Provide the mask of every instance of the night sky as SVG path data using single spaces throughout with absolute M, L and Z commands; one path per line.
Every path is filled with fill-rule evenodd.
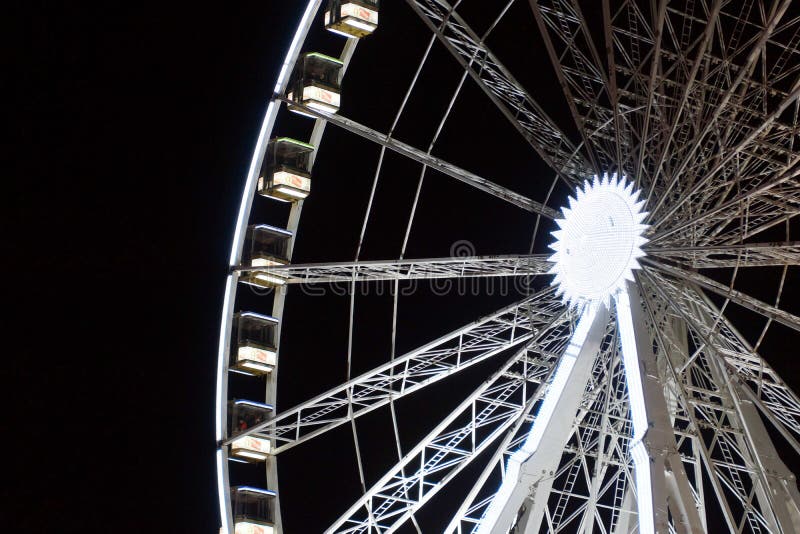
M 2 367 L 6 453 L 1 526 L 10 522 L 20 532 L 216 532 L 219 522 L 216 501 L 213 419 L 217 337 L 227 263 L 240 194 L 264 110 L 301 9 L 301 2 L 269 1 L 205 7 L 198 4 L 82 6 L 43 3 L 18 19 L 22 35 L 11 55 L 11 208 L 6 264 L 12 316 L 5 335 L 13 341 Z M 376 146 L 329 125 L 315 168 L 312 194 L 306 203 L 295 250 L 294 262 L 353 260 L 379 150 Z M 535 216 L 432 172 L 425 181 L 406 256 L 410 258 L 448 256 L 454 242 L 468 240 L 476 255 L 528 253 Z M 429 39 L 429 31 L 402 2 L 386 1 L 378 33 L 361 43 L 343 85 L 343 115 L 386 133 Z M 469 80 L 434 154 L 532 198 L 543 201 L 553 174 Z M 342 296 L 308 297 L 294 290 L 287 299 L 278 403 L 286 409 L 344 380 L 348 299 Z M 283 507 L 288 532 L 316 532 L 336 518 L 360 492 L 349 428 L 343 427 L 312 446 L 297 448 L 280 460 Z M 399 304 L 397 354 L 401 354 L 516 299 L 517 294 L 437 297 L 425 287 Z M 513 30 L 498 32 L 492 49 L 570 135 L 575 133 L 526 1 L 517 3 Z M 420 167 L 390 153 L 379 186 L 360 259 L 382 259 L 398 257 Z M 438 44 L 395 134 L 404 141 L 425 150 L 460 75 L 457 63 Z M 409 448 L 494 368 L 482 365 L 400 407 L 403 447 Z M 359 297 L 355 308 L 354 375 L 388 359 L 392 300 L 386 294 Z M 373 481 L 395 460 L 386 411 L 363 421 L 368 478 Z M 763 350 L 788 383 L 799 384 L 790 330 L 774 326 Z M 338 56 L 345 40 L 325 33 L 318 20 L 307 48 Z M 282 114 L 275 133 L 306 139 L 312 122 Z M 255 199 L 253 220 L 278 223 L 286 214 L 264 199 Z M 743 280 L 757 297 L 768 300 L 776 288 L 773 272 L 768 282 Z M 243 289 L 241 300 L 257 311 L 269 313 L 272 304 Z M 785 308 L 798 314 L 798 306 L 789 293 Z M 475 20 L 476 10 L 467 5 L 464 18 Z M 557 187 L 553 198 L 563 199 L 565 191 Z

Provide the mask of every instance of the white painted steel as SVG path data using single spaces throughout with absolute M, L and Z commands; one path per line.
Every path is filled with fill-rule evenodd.
M 800 529 L 800 492 L 781 454 L 800 454 L 800 399 L 758 351 L 773 322 L 800 331 L 800 320 L 780 300 L 800 259 L 800 248 L 791 236 L 800 207 L 800 73 L 796 67 L 800 41 L 800 18 L 790 10 L 790 0 L 602 1 L 602 20 L 589 20 L 578 0 L 529 0 L 528 4 L 575 125 L 559 126 L 487 45 L 488 37 L 521 2 L 512 0 L 493 6 L 499 13 L 482 36 L 475 32 L 460 1 L 406 0 L 407 5 L 464 71 L 428 151 L 395 140 L 393 132 L 430 53 L 429 45 L 388 134 L 343 116 L 302 109 L 317 119 L 310 141 L 318 147 L 327 121 L 381 147 L 381 156 L 361 235 L 363 241 L 386 148 L 422 166 L 400 259 L 278 266 L 263 270 L 290 283 L 347 283 L 427 279 L 541 275 L 555 266 L 562 293 L 573 306 L 597 301 L 614 302 L 611 322 L 599 319 L 588 342 L 567 343 L 584 335 L 553 290 L 544 290 L 395 358 L 398 296 L 394 301 L 392 349 L 386 362 L 288 410 L 280 411 L 244 433 L 270 440 L 273 455 L 267 459 L 267 487 L 278 489 L 277 456 L 349 422 L 355 437 L 357 418 L 389 406 L 399 462 L 376 481 L 367 480 L 355 438 L 364 493 L 331 527 L 332 532 L 393 532 L 408 522 L 422 532 L 416 513 L 486 451 L 489 458 L 450 520 L 447 531 L 602 532 L 712 532 L 706 503 L 713 498 L 729 530 L 739 532 L 792 532 Z M 627 176 L 643 191 L 640 198 L 617 183 L 635 229 L 632 240 L 610 231 L 606 240 L 588 239 L 592 252 L 605 261 L 610 282 L 597 293 L 564 281 L 574 275 L 559 254 L 465 258 L 403 259 L 425 172 L 432 168 L 515 206 L 552 220 L 559 215 L 552 208 L 432 155 L 434 145 L 465 83 L 474 83 L 572 193 L 577 204 L 592 190 L 583 181 L 606 172 Z M 222 312 L 215 405 L 219 505 L 223 532 L 232 533 L 227 423 L 227 362 L 238 281 L 245 230 L 250 220 L 255 183 L 284 95 L 289 75 L 322 2 L 308 1 L 281 68 L 258 137 L 237 219 Z M 403 453 L 394 403 L 478 363 L 496 360 L 499 366 L 418 444 Z M 753 297 L 737 285 L 739 270 L 778 268 L 775 293 L 767 299 Z M 733 304 L 742 307 L 765 324 L 754 343 L 737 331 L 728 315 Z M 585 220 L 560 237 L 565 248 L 585 244 L 603 210 Z M 630 263 L 616 276 L 614 244 L 624 241 Z M 531 479 L 514 471 L 553 473 L 531 494 Z M 266 400 L 274 405 L 278 367 L 268 377 Z M 286 228 L 296 231 L 303 201 L 294 204 Z M 349 39 L 341 56 L 347 67 L 358 40 Z M 273 316 L 282 318 L 284 294 L 274 295 Z M 275 530 L 283 531 L 277 492 Z M 639 276 L 632 276 L 640 253 L 646 256 Z M 787 446 L 775 444 L 767 427 L 774 429 Z M 724 268 L 733 271 L 729 284 L 719 281 Z M 709 293 L 724 299 L 721 307 L 709 300 Z M 577 131 L 575 144 L 566 132 Z

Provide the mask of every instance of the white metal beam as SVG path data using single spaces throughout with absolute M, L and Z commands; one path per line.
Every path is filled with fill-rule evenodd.
M 303 283 L 308 284 L 346 282 L 361 282 L 391 280 L 402 280 L 490 277 L 529 276 L 548 273 L 553 264 L 548 260 L 549 254 L 517 255 L 433 258 L 419 259 L 297 264 L 262 267 L 236 267 L 237 272 L 256 271 L 282 279 L 289 284 Z
M 563 312 L 561 300 L 555 297 L 553 289 L 549 287 L 532 296 L 455 330 L 433 341 L 373 369 L 299 405 L 248 429 L 235 437 L 254 434 L 264 439 L 275 439 L 277 444 L 273 452 L 277 454 L 364 414 L 386 405 L 389 401 L 412 393 L 530 339 Z
M 512 526 L 523 504 L 530 498 L 529 523 L 538 531 L 550 493 L 555 472 L 564 446 L 569 438 L 577 411 L 608 324 L 609 312 L 603 305 L 596 307 L 589 306 L 585 309 L 548 389 L 547 394 L 529 434 L 521 448 L 509 459 L 506 478 L 483 517 L 478 532 L 505 534 Z
M 549 325 L 540 331 L 535 340 L 514 355 L 471 394 L 377 482 L 330 527 L 327 532 L 365 533 L 374 531 L 393 532 L 407 520 L 484 450 L 519 419 L 541 395 L 541 385 L 550 373 L 557 359 L 554 352 L 567 341 L 569 333 L 569 318 L 564 314 L 552 319 Z
M 800 317 L 754 298 L 740 291 L 731 288 L 701 274 L 659 263 L 654 263 L 646 259 L 644 261 L 662 271 L 683 279 L 709 290 L 746 308 L 800 332 Z
M 324 120 L 341 128 L 387 148 L 395 152 L 491 195 L 506 201 L 523 209 L 553 219 L 558 216 L 558 212 L 553 209 L 484 178 L 434 156 L 429 153 L 397 140 L 389 135 L 377 131 L 338 114 L 333 114 L 320 111 L 290 100 L 284 97 L 275 98 L 290 104 L 304 113 L 318 119 Z
M 679 290 L 670 280 L 650 274 L 648 278 L 661 285 L 653 286 L 670 304 L 673 310 L 684 319 L 699 348 L 678 372 L 690 378 L 691 390 L 685 392 L 686 401 L 697 415 L 696 419 L 691 415 L 695 429 L 710 431 L 698 433 L 703 459 L 729 528 L 736 531 L 746 528 L 756 531 L 782 532 L 779 518 L 775 513 L 773 493 L 762 459 L 756 453 L 759 430 L 744 424 L 744 411 L 736 382 L 728 379 L 730 371 L 724 368 L 724 361 L 737 350 L 726 330 L 726 319 L 711 307 L 710 303 L 697 287 L 682 284 Z
M 682 522 L 688 532 L 697 533 L 703 532 L 702 522 L 694 501 L 686 473 L 676 445 L 674 432 L 664 394 L 664 382 L 658 371 L 650 337 L 645 325 L 645 315 L 637 285 L 628 282 L 627 291 L 616 296 L 616 307 L 631 405 L 634 435 L 631 450 L 634 460 L 637 485 L 637 504 L 639 512 L 639 532 L 643 534 L 668 531 L 670 511 L 676 522 Z M 670 492 L 668 487 L 668 477 L 674 485 L 674 491 Z M 674 506 L 670 507 L 670 495 L 675 498 Z
M 708 246 L 656 247 L 647 250 L 648 255 L 665 260 L 694 269 L 778 266 L 791 265 L 800 265 L 800 240 L 789 242 L 773 242 Z
M 564 133 L 498 59 L 478 35 L 456 11 L 457 6 L 451 6 L 446 0 L 406 0 L 409 5 L 453 56 L 467 71 L 480 88 L 532 146 L 547 164 L 569 185 L 580 185 L 585 177 L 594 174 L 579 147 L 575 147 Z

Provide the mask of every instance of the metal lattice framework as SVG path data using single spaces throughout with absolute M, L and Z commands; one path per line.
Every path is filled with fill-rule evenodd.
M 258 271 L 284 279 L 288 284 L 299 283 L 304 284 L 393 280 L 413 280 L 447 278 L 534 276 L 547 273 L 553 265 L 547 260 L 548 255 L 528 255 L 524 256 L 467 257 L 388 261 L 369 261 L 338 263 L 305 264 L 296 264 L 266 268 L 240 267 L 239 271 Z
M 231 447 L 247 436 L 268 444 L 265 487 L 272 490 L 266 532 L 283 530 L 277 466 L 281 456 L 296 447 L 311 446 L 321 436 L 349 428 L 362 491 L 338 517 L 328 518 L 329 532 L 380 533 L 405 529 L 428 532 L 421 512 L 442 492 L 457 496 L 458 505 L 446 511 L 446 532 L 539 533 L 715 532 L 800 533 L 800 492 L 789 466 L 800 457 L 800 398 L 775 369 L 790 355 L 760 353 L 776 344 L 774 334 L 796 338 L 800 320 L 789 290 L 800 259 L 800 241 L 793 240 L 800 209 L 800 11 L 788 0 L 600 0 L 505 0 L 476 9 L 466 0 L 410 0 L 391 8 L 409 10 L 431 37 L 388 132 L 292 99 L 286 90 L 309 31 L 319 31 L 323 0 L 308 1 L 269 102 L 248 176 L 237 222 L 222 315 L 217 386 L 216 437 L 222 531 L 238 534 Z M 596 312 L 567 307 L 548 284 L 554 263 L 532 245 L 528 254 L 407 259 L 406 250 L 424 179 L 455 179 L 452 188 L 468 186 L 531 216 L 534 235 L 552 226 L 567 198 L 592 175 L 625 174 L 641 193 L 648 224 L 641 269 L 611 305 Z M 245 240 L 258 180 L 276 121 L 289 120 L 288 105 L 315 121 L 309 144 L 319 147 L 328 124 L 380 151 L 354 262 L 253 265 L 242 256 Z M 277 359 L 266 379 L 266 402 L 276 409 L 248 428 L 233 428 L 227 406 L 233 395 L 231 355 L 234 317 L 243 310 L 236 292 L 255 273 L 279 285 L 343 286 L 350 300 L 346 380 L 295 407 L 276 406 L 284 291 L 270 291 Z M 442 130 L 469 84 L 553 172 L 547 179 L 533 177 L 541 194 L 531 199 L 501 184 L 498 177 L 482 176 L 434 154 Z M 394 355 L 400 284 L 429 279 L 485 279 L 493 277 L 523 280 L 518 301 L 430 341 L 415 339 L 416 350 Z M 361 261 L 360 254 L 378 183 L 387 166 L 386 149 L 421 168 L 401 253 L 386 261 Z M 428 147 L 420 148 L 396 138 L 395 130 L 413 93 L 425 90 L 421 74 L 438 48 L 462 73 Z M 536 88 L 524 86 L 489 46 L 509 37 L 518 18 L 527 16 L 554 71 L 545 78 L 564 95 L 568 120 L 555 120 L 536 99 Z M 374 355 L 374 369 L 352 377 L 351 369 L 356 286 L 384 282 L 394 285 L 391 353 Z M 404 449 L 397 407 L 419 391 L 441 387 L 454 375 L 491 364 L 494 368 L 443 420 L 429 421 L 427 433 L 412 447 Z M 362 416 L 379 413 L 391 418 L 397 461 L 372 481 L 365 469 L 358 428 Z M 341 75 L 358 62 L 355 49 L 373 43 L 352 38 L 341 48 Z M 304 201 L 291 202 L 287 261 L 291 255 Z M 522 457 L 534 434 L 541 441 Z

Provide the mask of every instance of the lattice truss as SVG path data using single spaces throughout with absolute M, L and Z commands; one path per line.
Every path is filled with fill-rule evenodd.
M 560 463 L 535 491 L 549 491 L 548 506 L 545 510 L 543 521 L 549 531 L 573 530 L 579 528 L 591 528 L 595 523 L 616 526 L 630 523 L 630 510 L 623 512 L 626 497 L 630 500 L 629 494 L 632 469 L 628 454 L 628 443 L 630 439 L 630 423 L 628 401 L 616 331 L 612 319 L 598 355 L 593 365 L 591 377 L 584 392 L 568 438 L 565 443 Z M 498 487 L 505 478 L 505 467 L 508 457 L 518 448 L 528 431 L 529 425 L 524 425 L 515 432 L 509 432 L 502 441 L 450 527 L 458 531 L 472 531 L 480 522 Z
M 602 20 L 589 20 L 574 0 L 513 0 L 486 7 L 498 19 L 480 36 L 456 7 L 443 0 L 406 0 L 432 34 L 432 45 L 443 46 L 463 69 L 465 80 L 476 85 L 551 168 L 560 186 L 572 189 L 594 174 L 617 172 L 635 181 L 646 203 L 649 242 L 634 286 L 646 319 L 636 335 L 645 337 L 656 363 L 642 372 L 656 380 L 665 401 L 670 469 L 665 474 L 670 532 L 720 532 L 723 527 L 733 532 L 800 532 L 800 499 L 795 478 L 780 455 L 800 454 L 800 399 L 758 351 L 766 333 L 776 323 L 800 332 L 800 320 L 781 297 L 800 261 L 800 241 L 792 240 L 800 205 L 800 131 L 800 18 L 789 0 L 656 0 L 649 2 L 602 0 Z M 383 364 L 293 408 L 282 410 L 244 433 L 273 441 L 275 456 L 344 424 L 354 426 L 360 417 L 490 359 L 497 369 L 411 449 L 400 451 L 397 463 L 375 482 L 331 525 L 330 532 L 392 532 L 403 527 L 419 528 L 416 513 L 471 465 L 478 475 L 463 486 L 461 506 L 449 512 L 448 533 L 477 530 L 506 475 L 508 461 L 530 431 L 578 318 L 547 288 Z M 558 460 L 532 489 L 514 524 L 518 532 L 634 532 L 638 527 L 634 470 L 630 456 L 631 412 L 614 310 L 575 412 L 559 415 L 573 420 Z M 289 284 L 363 283 L 434 278 L 546 277 L 552 266 L 544 253 L 528 255 L 310 264 L 236 269 L 265 271 Z M 525 4 L 536 23 L 574 123 L 559 126 L 489 48 L 492 33 L 516 4 Z M 304 112 L 403 155 L 428 168 L 550 220 L 557 214 L 543 199 L 531 200 L 433 155 L 432 149 L 418 149 L 343 116 L 294 105 Z M 771 300 L 758 299 L 736 285 L 739 275 L 767 269 L 776 274 Z M 736 307 L 760 319 L 761 336 L 749 343 L 733 325 L 727 312 Z

